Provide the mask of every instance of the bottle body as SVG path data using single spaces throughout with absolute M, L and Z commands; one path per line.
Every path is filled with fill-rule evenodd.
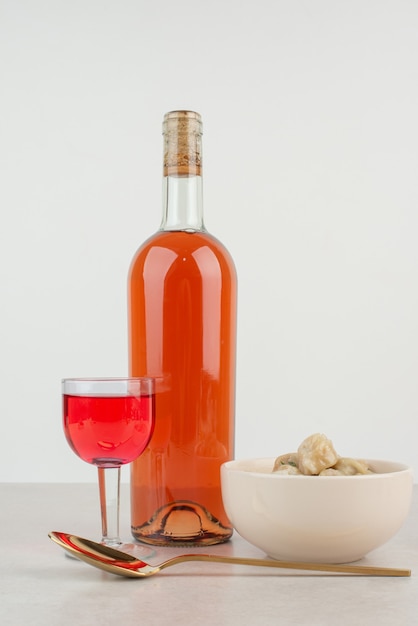
M 156 378 L 156 417 L 153 437 L 147 449 L 132 465 L 131 484 L 132 533 L 138 540 L 164 545 L 175 544 L 212 544 L 227 540 L 233 533 L 223 507 L 220 486 L 220 464 L 233 458 L 234 444 L 235 366 L 236 338 L 236 275 L 233 262 L 225 248 L 213 237 L 206 232 L 167 231 L 158 233 L 145 243 L 134 258 L 130 274 L 130 359 L 131 375 L 148 375 Z
M 167 113 L 164 119 L 163 219 L 160 229 L 141 246 L 131 264 L 129 279 L 129 324 L 130 372 L 132 376 L 147 376 L 155 378 L 155 424 L 153 436 L 146 450 L 131 466 L 131 518 L 133 536 L 141 541 L 158 545 L 208 545 L 226 541 L 233 532 L 223 507 L 220 483 L 220 465 L 234 456 L 235 377 L 237 280 L 234 264 L 228 252 L 220 242 L 206 231 L 203 223 L 201 161 L 201 123 L 199 114 L 185 111 Z

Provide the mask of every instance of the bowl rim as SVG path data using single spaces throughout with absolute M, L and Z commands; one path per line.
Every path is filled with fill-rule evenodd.
M 258 471 L 237 467 L 238 464 L 265 462 L 270 462 L 273 464 L 277 457 L 247 457 L 232 459 L 221 464 L 221 470 L 226 471 L 232 471 L 238 473 L 266 478 L 276 480 L 295 480 L 321 478 L 321 482 L 326 481 L 361 479 L 363 480 L 378 480 L 386 476 L 404 474 L 409 474 L 413 475 L 412 467 L 404 463 L 385 459 L 378 459 L 360 458 L 373 467 L 373 464 L 388 464 L 393 468 L 386 471 L 370 474 L 344 475 L 323 476 L 298 474 L 299 475 L 284 474 L 273 472 Z

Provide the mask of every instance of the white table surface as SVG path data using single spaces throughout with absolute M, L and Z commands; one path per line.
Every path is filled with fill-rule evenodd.
M 52 530 L 69 532 L 93 539 L 99 539 L 99 514 L 97 485 L 43 484 L 0 484 L 0 527 L 1 547 L 0 570 L 0 622 L 2 626 L 17 625 L 40 626 L 149 625 L 176 624 L 223 626 L 233 625 L 328 626 L 418 626 L 418 484 L 414 488 L 414 500 L 408 520 L 396 536 L 386 545 L 370 554 L 359 563 L 408 568 L 412 570 L 411 578 L 350 577 L 335 575 L 323 575 L 220 564 L 185 563 L 166 570 L 154 577 L 142 580 L 117 577 L 65 556 L 64 552 L 48 538 L 47 533 Z M 236 534 L 230 542 L 204 551 L 255 557 L 266 556 Z M 123 539 L 130 540 L 128 485 L 122 485 L 121 532 Z M 173 549 L 158 549 L 153 561 L 163 560 Z

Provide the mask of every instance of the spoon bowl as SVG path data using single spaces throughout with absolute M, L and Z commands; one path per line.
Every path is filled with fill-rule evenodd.
M 73 556 L 95 567 L 117 575 L 132 578 L 145 578 L 156 574 L 166 568 L 187 561 L 202 561 L 216 563 L 226 563 L 238 565 L 246 565 L 285 569 L 301 570 L 354 575 L 373 576 L 390 576 L 403 577 L 412 575 L 409 569 L 405 569 L 352 565 L 295 562 L 289 561 L 279 561 L 271 559 L 261 559 L 238 557 L 231 557 L 205 553 L 187 554 L 175 556 L 157 565 L 151 565 L 130 555 L 115 549 L 93 541 L 63 532 L 53 531 L 48 534 L 52 540 Z

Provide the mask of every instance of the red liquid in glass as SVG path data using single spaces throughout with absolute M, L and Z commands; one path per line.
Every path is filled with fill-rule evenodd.
M 149 441 L 153 430 L 153 397 L 148 395 L 138 396 L 83 396 L 63 395 L 64 409 L 64 429 L 67 440 L 74 452 L 86 462 L 103 467 L 112 467 L 132 462 L 142 453 Z

